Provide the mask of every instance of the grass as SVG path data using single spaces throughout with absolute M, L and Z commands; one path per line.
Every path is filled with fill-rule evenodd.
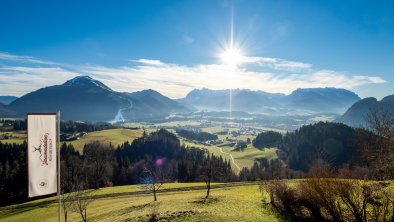
M 108 187 L 100 189 L 94 192 L 95 195 L 112 194 L 116 193 L 133 192 L 141 190 L 141 187 L 137 185 L 126 185 L 124 186 Z M 191 187 L 201 186 L 205 186 L 205 184 L 204 183 L 196 182 L 194 183 L 168 183 L 163 185 L 162 189 L 180 188 Z M 212 183 L 212 185 L 220 184 L 222 183 Z
M 267 148 L 263 150 L 256 149 L 253 145 L 249 144 L 247 148 L 246 148 L 242 151 L 236 152 L 238 151 L 234 151 L 234 147 L 227 146 L 217 147 L 209 147 L 206 149 L 215 155 L 220 155 L 230 161 L 230 157 L 229 155 L 230 153 L 233 157 L 235 162 L 241 169 L 244 167 L 252 167 L 254 163 L 257 158 L 266 158 L 270 160 L 270 159 L 277 158 L 276 152 L 277 148 Z M 232 166 L 233 167 L 231 168 L 235 170 L 235 172 L 239 172 L 238 168 L 231 162 Z M 220 148 L 222 148 L 223 152 L 226 152 L 224 153 L 220 152 Z
M 251 144 L 249 144 L 244 150 L 239 152 L 231 150 L 231 153 L 239 166 L 242 167 L 251 167 L 254 163 L 255 159 L 260 158 L 265 158 L 269 160 L 278 158 L 277 157 L 277 153 L 276 155 L 277 148 L 266 148 L 262 150 L 256 148 Z
M 91 132 L 86 135 L 78 140 L 67 142 L 68 144 L 72 144 L 77 150 L 82 151 L 85 144 L 95 141 L 99 141 L 100 142 L 109 144 L 110 143 L 116 147 L 117 146 L 122 144 L 127 141 L 131 142 L 133 140 L 141 136 L 143 131 L 142 129 L 136 129 L 138 130 L 121 128 L 119 129 L 114 129 L 106 130 Z M 2 134 L 6 134 L 11 135 L 11 138 L 9 139 L 0 140 L 3 143 L 15 143 L 20 144 L 24 142 L 27 136 L 25 132 L 5 132 L 7 133 L 0 132 Z
M 192 188 L 198 186 L 204 186 L 204 183 L 170 183 L 165 185 L 165 189 L 174 188 L 190 187 L 190 190 L 158 193 L 158 202 L 153 202 L 152 194 L 137 194 L 113 197 L 105 197 L 96 199 L 88 206 L 87 210 L 89 221 L 120 222 L 131 221 L 129 222 L 147 221 L 150 214 L 155 211 L 163 221 L 184 221 L 188 222 L 201 221 L 275 221 L 285 221 L 282 217 L 272 210 L 271 206 L 262 204 L 269 199 L 268 193 L 261 193 L 257 184 L 237 184 L 237 186 L 232 186 L 221 188 L 215 188 L 211 190 L 211 197 L 204 200 L 205 190 L 193 190 Z M 13 221 L 57 221 L 57 204 L 46 204 L 44 199 L 34 201 L 43 203 L 40 206 L 20 208 L 0 209 L 0 221 L 10 222 Z M 141 190 L 138 185 L 102 188 L 96 191 L 95 194 L 111 194 L 117 192 L 129 192 Z M 80 217 L 77 213 L 68 211 L 69 221 L 81 221 Z M 394 190 L 394 182 L 391 182 L 387 189 Z M 292 184 L 297 183 L 298 180 L 288 180 Z
M 154 203 L 152 195 L 148 194 L 142 194 L 119 197 L 97 199 L 88 206 L 87 211 L 89 217 L 89 221 L 106 221 L 110 222 L 125 221 L 147 221 L 154 208 L 161 218 L 167 221 L 274 221 L 281 221 L 280 217 L 268 207 L 261 207 L 262 195 L 258 189 L 258 185 L 241 186 L 213 189 L 211 192 L 212 196 L 208 200 L 203 199 L 206 190 L 178 191 L 158 194 L 158 201 Z M 11 210 L 0 211 L 0 221 L 8 222 L 15 221 L 57 221 L 57 204 L 49 204 L 39 207 Z M 69 221 L 80 221 L 80 216 L 72 211 L 69 215 Z M 203 183 L 193 183 L 191 184 L 168 184 L 168 186 L 190 186 L 199 185 L 203 186 Z M 110 188 L 103 188 L 104 192 L 111 190 L 116 191 L 117 187 Z M 129 189 L 137 189 L 137 185 L 133 186 Z
M 255 148 L 251 143 L 242 151 L 238 152 L 233 150 L 236 147 L 231 147 L 227 145 L 211 146 L 207 146 L 199 144 L 196 144 L 192 142 L 185 141 L 181 139 L 181 143 L 187 146 L 191 147 L 195 147 L 208 150 L 212 154 L 217 156 L 221 156 L 225 159 L 231 161 L 232 168 L 237 174 L 239 171 L 238 166 L 242 169 L 244 167 L 251 167 L 254 163 L 257 158 L 267 158 L 268 160 L 277 158 L 277 153 L 276 155 L 277 148 L 271 148 L 259 149 Z M 231 160 L 230 153 L 233 157 L 235 162 L 238 167 L 237 168 Z M 221 148 L 223 152 L 220 151 L 220 147 Z
M 185 141 L 181 139 L 182 143 L 188 146 L 192 146 L 208 150 L 211 153 L 217 156 L 221 156 L 227 160 L 231 161 L 232 168 L 237 174 L 239 171 L 238 167 L 242 169 L 244 167 L 251 167 L 254 163 L 257 158 L 265 158 L 269 159 L 277 158 L 276 152 L 277 148 L 267 148 L 262 150 L 255 148 L 251 143 L 242 151 L 238 152 L 234 151 L 234 147 L 229 146 L 224 143 L 220 145 L 216 146 L 207 146 L 191 142 Z M 227 138 L 237 140 L 247 141 L 247 138 L 251 138 L 249 139 L 252 140 L 256 137 L 252 135 L 240 135 L 235 137 L 230 134 L 224 135 L 218 135 L 218 139 L 223 140 Z M 208 127 L 201 129 L 206 132 L 213 133 L 221 132 L 226 129 L 230 131 L 236 130 L 236 128 L 226 128 L 215 126 L 217 127 Z M 235 164 L 233 163 L 229 154 L 233 156 Z M 220 147 L 221 148 L 223 152 L 220 151 Z
M 131 142 L 133 140 L 141 136 L 143 132 L 143 130 L 137 129 L 139 130 L 125 129 L 121 128 L 123 129 L 114 129 L 98 131 L 88 133 L 88 134 L 81 138 L 81 139 L 69 142 L 68 143 L 72 144 L 77 150 L 82 151 L 85 144 L 89 143 L 93 141 L 98 141 L 100 142 L 109 144 L 110 143 L 116 147 L 117 146 L 122 144 L 127 141 Z
M 0 136 L 7 135 L 11 138 L 7 139 L 4 139 L 0 140 L 0 142 L 5 143 L 7 143 L 14 144 L 12 143 L 21 144 L 27 139 L 27 136 L 26 131 L 16 131 L 14 132 L 0 132 Z

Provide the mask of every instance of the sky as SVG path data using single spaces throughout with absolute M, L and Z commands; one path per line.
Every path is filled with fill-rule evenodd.
M 88 75 L 102 82 L 117 91 L 132 92 L 151 88 L 171 98 L 181 98 L 194 88 L 226 89 L 231 88 L 244 88 L 289 94 L 297 88 L 332 87 L 349 89 L 364 97 L 383 97 L 394 93 L 394 1 L 359 1 L 345 0 L 315 1 L 304 0 L 290 1 L 239 0 L 131 1 L 72 1 L 32 1 L 6 0 L 0 2 L 0 95 L 11 95 L 20 96 L 43 87 L 60 84 L 76 76 Z

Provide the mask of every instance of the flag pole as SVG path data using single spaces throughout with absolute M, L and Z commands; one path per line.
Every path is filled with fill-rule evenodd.
M 60 175 L 60 111 L 58 111 L 57 116 L 57 120 L 58 136 L 57 140 L 58 138 L 57 149 L 58 147 L 57 164 L 57 187 L 58 205 L 58 222 L 62 221 L 61 220 L 61 192 Z

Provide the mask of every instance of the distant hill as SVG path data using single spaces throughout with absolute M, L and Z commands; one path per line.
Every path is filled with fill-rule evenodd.
M 357 159 L 357 154 L 352 142 L 356 137 L 356 131 L 355 129 L 341 123 L 320 122 L 315 124 L 305 125 L 298 129 L 283 136 L 282 141 L 278 147 L 281 153 L 282 158 L 286 161 L 291 169 L 305 171 L 303 172 L 308 172 L 313 165 L 315 160 L 319 158 L 330 164 L 333 167 L 339 167 L 353 159 Z
M 11 96 L 0 96 L 0 103 L 5 104 L 3 105 L 7 105 L 17 99 L 19 97 Z
M 0 114 L 3 114 L 1 115 L 0 116 L 1 117 L 15 117 L 16 115 L 17 114 L 13 111 L 9 109 L 8 108 L 5 104 L 1 103 L 0 104 Z
M 357 94 L 348 90 L 335 88 L 307 88 L 303 89 L 298 89 L 294 91 L 288 96 L 286 98 L 286 105 L 293 108 L 309 110 L 316 112 L 323 112 L 337 113 L 341 114 L 345 112 L 353 103 L 361 99 Z
M 87 76 L 80 76 L 63 83 L 65 84 L 43 88 L 25 95 L 9 104 L 8 108 L 14 111 L 19 115 L 24 115 L 28 112 L 56 112 L 60 110 L 62 119 L 67 120 L 96 121 L 107 121 L 114 120 L 119 121 L 133 119 L 140 119 L 158 117 L 167 115 L 171 112 L 181 111 L 187 111 L 188 109 L 174 101 L 170 102 L 170 99 L 152 90 L 148 92 L 124 93 L 114 91 L 102 83 Z M 158 104 L 167 109 L 157 109 Z
M 226 111 L 230 110 L 234 111 L 255 112 L 275 113 L 280 112 L 289 112 L 292 110 L 302 110 L 317 113 L 334 113 L 341 114 L 356 101 L 360 100 L 358 95 L 350 91 L 344 89 L 330 88 L 313 88 L 297 89 L 287 96 L 285 94 L 275 93 L 269 93 L 262 91 L 254 91 L 246 89 L 224 90 L 213 90 L 202 88 L 204 89 L 195 89 L 188 93 L 186 97 L 177 101 L 195 106 L 195 108 L 219 111 Z
M 127 94 L 132 98 L 136 100 L 138 100 L 150 107 L 144 107 L 150 109 L 149 112 L 153 115 L 157 114 L 158 116 L 161 113 L 185 112 L 190 112 L 191 108 L 187 107 L 184 105 L 176 101 L 164 96 L 156 91 L 151 89 L 147 89 L 149 90 L 145 90 L 131 93 Z
M 338 120 L 339 121 L 351 126 L 359 127 L 361 126 L 365 126 L 367 117 L 369 112 L 374 109 L 380 109 L 388 111 L 393 113 L 394 116 L 394 95 L 390 95 L 383 98 L 383 99 L 379 101 L 375 98 L 371 97 L 367 98 L 365 98 L 353 104 Z

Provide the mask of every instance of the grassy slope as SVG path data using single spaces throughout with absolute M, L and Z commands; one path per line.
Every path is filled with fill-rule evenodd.
M 271 160 L 269 159 L 277 158 L 276 150 L 278 149 L 274 148 L 266 148 L 262 150 L 256 148 L 251 144 L 249 144 L 247 148 L 240 152 L 235 151 L 234 152 L 232 146 L 231 149 L 231 153 L 240 167 L 249 167 L 253 165 L 254 164 L 254 160 L 258 158 L 265 158 Z
M 127 141 L 131 142 L 133 140 L 141 136 L 143 131 L 141 130 L 122 129 L 124 128 L 120 129 L 116 129 L 97 131 L 89 133 L 83 137 L 81 139 L 70 142 L 76 149 L 82 151 L 85 144 L 86 144 L 93 141 L 99 141 L 103 143 L 112 143 L 115 147 Z
M 221 156 L 226 159 L 230 161 L 230 152 L 234 158 L 236 164 L 241 168 L 246 167 L 250 167 L 253 165 L 256 158 L 261 158 L 263 157 L 268 159 L 277 158 L 276 148 L 266 148 L 262 150 L 256 148 L 250 143 L 247 148 L 240 152 L 234 151 L 234 147 L 226 146 L 222 146 L 219 148 L 218 146 L 206 146 L 199 144 L 194 143 L 181 140 L 182 143 L 190 147 L 192 146 L 202 148 L 207 150 L 211 153 L 217 156 Z M 235 172 L 239 172 L 238 168 L 231 162 L 232 168 Z M 220 152 L 220 148 L 222 148 L 222 151 L 226 153 Z
M 167 217 L 185 211 L 193 211 L 185 215 L 169 218 L 173 221 L 280 221 L 277 215 L 267 208 L 262 208 L 262 196 L 259 191 L 257 185 L 244 186 L 213 189 L 211 193 L 213 197 L 209 203 L 201 203 L 202 198 L 205 194 L 205 190 L 182 191 L 165 193 L 158 193 L 157 210 L 163 217 Z M 106 221 L 110 222 L 123 221 L 147 221 L 147 216 L 152 212 L 153 204 L 151 195 L 144 194 L 134 195 L 121 197 L 96 199 L 88 208 L 89 221 Z M 13 210 L 0 211 L 0 221 L 56 221 L 57 213 L 57 204 L 49 204 L 41 207 Z M 80 221 L 80 216 L 73 212 L 69 214 L 69 221 Z M 105 193 L 116 191 L 117 187 L 105 188 L 98 191 Z M 129 188 L 134 191 L 139 187 L 135 185 L 120 188 L 122 189 Z M 190 184 L 167 184 L 171 187 L 182 186 L 187 186 Z M 192 183 L 193 186 L 198 184 Z M 204 186 L 201 182 L 199 185 Z
M 235 147 L 231 147 L 226 145 L 212 146 L 207 146 L 199 144 L 196 144 L 192 142 L 188 142 L 181 139 L 182 143 L 188 146 L 192 146 L 202 148 L 207 150 L 214 155 L 221 156 L 227 160 L 231 160 L 229 153 L 233 156 L 235 162 L 240 168 L 247 167 L 251 167 L 254 163 L 256 158 L 265 158 L 270 159 L 277 158 L 276 148 L 266 148 L 262 150 L 256 148 L 250 143 L 247 148 L 240 152 L 234 151 Z M 227 137 L 231 139 L 240 140 L 246 141 L 248 137 L 252 140 L 256 137 L 252 135 L 241 135 L 234 137 L 230 134 L 224 135 L 218 135 L 219 139 L 223 140 Z M 206 127 L 201 130 L 211 133 L 216 133 L 221 132 L 226 129 L 230 131 L 237 131 L 237 128 L 224 128 L 219 126 L 217 127 Z M 235 172 L 239 172 L 238 168 L 234 165 L 232 161 L 231 162 L 232 168 Z M 219 151 L 221 147 L 223 152 Z
M 98 131 L 88 133 L 87 135 L 78 140 L 67 142 L 73 144 L 76 149 L 82 151 L 85 144 L 96 140 L 105 143 L 112 143 L 115 147 L 127 141 L 131 142 L 133 140 L 141 136 L 143 131 L 144 130 L 138 130 L 126 129 L 120 128 L 122 129 L 114 129 Z M 13 139 L 4 140 L 0 140 L 1 142 L 6 143 L 15 143 L 19 144 L 26 140 L 26 132 L 19 133 L 21 132 L 7 132 L 7 134 L 12 134 Z

